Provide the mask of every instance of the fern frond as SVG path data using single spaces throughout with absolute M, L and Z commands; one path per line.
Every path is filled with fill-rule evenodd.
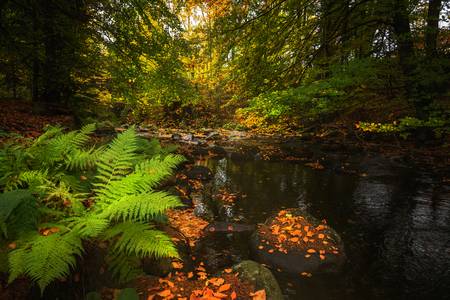
M 0 150 L 0 187 L 7 191 L 10 190 L 17 189 L 20 185 L 20 181 L 18 175 L 29 168 L 27 162 L 30 157 L 23 145 L 18 145 L 13 143 L 9 143 L 2 146 Z
M 34 156 L 39 161 L 43 164 L 48 165 L 53 165 L 55 162 L 63 160 L 67 154 L 76 149 L 81 149 L 86 143 L 89 139 L 89 135 L 95 130 L 95 124 L 90 124 L 85 126 L 79 131 L 73 131 L 63 134 L 58 134 L 52 138 L 47 141 L 43 146 L 36 148 Z
M 64 161 L 68 170 L 85 170 L 92 169 L 95 165 L 100 155 L 104 149 L 104 147 L 100 147 L 98 148 L 92 148 L 88 150 L 74 149 L 68 153 Z
M 123 197 L 129 195 L 134 195 L 146 192 L 155 187 L 161 180 L 170 175 L 175 167 L 185 159 L 181 156 L 177 155 L 168 155 L 162 159 L 158 157 L 143 162 L 135 167 L 135 171 L 119 180 L 114 181 L 107 185 L 97 185 L 102 188 L 98 193 L 97 198 L 99 206 L 103 206 L 106 204 L 112 203 L 119 200 Z
M 27 255 L 27 252 L 25 248 L 18 248 L 8 254 L 9 270 L 9 275 L 8 282 L 10 283 L 20 276 L 25 273 L 25 259 Z
M 102 216 L 111 219 L 130 221 L 139 221 L 144 222 L 153 219 L 154 217 L 162 215 L 165 211 L 171 208 L 182 206 L 182 204 L 177 197 L 164 192 L 149 192 L 136 195 L 130 195 L 122 197 L 122 199 L 111 204 L 103 211 Z
M 134 256 L 130 256 L 121 252 L 113 253 L 115 252 L 109 254 L 107 258 L 108 264 L 108 268 L 111 272 L 114 277 L 118 279 L 118 281 L 123 283 L 128 282 L 132 280 L 138 276 L 144 274 L 139 264 L 139 259 Z
M 101 154 L 97 163 L 97 168 L 98 174 L 96 178 L 99 182 L 96 190 L 98 193 L 102 193 L 102 187 L 106 186 L 111 182 L 119 179 L 131 172 L 136 158 L 136 147 L 137 136 L 133 127 L 132 127 L 120 134 L 114 139 L 106 150 Z
M 25 183 L 28 188 L 33 192 L 37 193 L 41 193 L 43 192 L 50 187 L 50 183 L 48 179 L 48 171 L 46 170 L 32 170 L 28 171 L 21 172 L 18 178 L 19 182 L 23 185 Z
M 143 258 L 143 257 L 154 256 L 158 258 L 163 257 L 179 257 L 175 247 L 170 238 L 161 231 L 150 229 L 148 224 L 133 222 L 124 222 L 113 226 L 105 232 L 105 239 L 112 239 L 117 238 L 113 247 L 113 250 L 122 252 L 128 255 L 134 255 Z
M 65 134 L 59 136 L 51 140 L 49 144 L 53 148 L 58 149 L 58 151 L 62 151 L 67 149 L 67 147 L 71 147 L 71 149 L 80 149 L 86 144 L 90 137 L 88 136 L 95 131 L 96 127 L 95 124 L 88 124 L 84 126 L 78 131 L 72 131 Z
M 147 173 L 154 176 L 155 180 L 158 181 L 171 174 L 172 171 L 181 163 L 185 161 L 184 157 L 180 155 L 169 154 L 161 158 L 159 155 L 149 160 L 144 161 L 141 163 L 136 165 L 135 172 L 138 173 Z
M 76 256 L 80 255 L 82 251 L 81 239 L 73 234 L 63 234 L 55 233 L 47 236 L 43 236 L 36 233 L 25 245 L 13 251 L 9 254 L 10 268 L 10 275 L 9 282 L 13 281 L 18 275 L 23 274 L 28 275 L 32 280 L 37 282 L 42 292 L 46 286 L 54 280 L 69 275 L 70 269 L 74 267 L 76 263 Z M 23 261 L 23 263 L 19 263 L 19 259 Z
M 62 128 L 60 127 L 49 127 L 44 133 L 34 140 L 31 146 L 31 149 L 34 149 L 33 148 L 41 145 L 47 142 L 56 136 L 62 134 Z
M 88 214 L 80 217 L 75 217 L 67 220 L 72 228 L 72 231 L 76 232 L 81 238 L 94 238 L 101 234 L 109 225 L 108 219 L 92 214 Z
M 0 226 L 6 238 L 10 233 L 18 235 L 31 229 L 35 228 L 38 216 L 38 214 L 35 197 L 27 190 L 16 190 L 7 192 L 0 194 Z
M 74 193 L 88 195 L 91 191 L 91 186 L 92 188 L 90 181 L 89 181 L 86 176 L 86 180 L 83 180 L 79 177 L 84 176 L 82 173 L 75 172 L 71 174 L 64 174 L 58 178 L 60 182 L 62 182 L 71 188 L 72 192 Z
M 143 159 L 147 159 L 152 157 L 156 155 L 162 154 L 163 149 L 157 139 L 153 139 L 149 140 L 141 137 L 137 139 L 137 153 L 142 154 Z

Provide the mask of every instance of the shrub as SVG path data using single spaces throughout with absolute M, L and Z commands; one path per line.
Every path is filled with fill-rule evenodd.
M 378 61 L 370 58 L 366 59 L 355 59 L 346 64 L 337 64 L 327 69 L 328 75 L 324 76 L 325 70 L 318 68 L 311 69 L 300 86 L 277 91 L 272 91 L 258 95 L 250 100 L 247 107 L 236 111 L 244 125 L 257 126 L 293 121 L 312 122 L 345 110 L 357 100 L 362 106 L 367 99 L 378 92 L 386 93 L 386 91 L 392 94 L 395 89 L 402 84 L 402 80 L 395 67 L 388 61 Z

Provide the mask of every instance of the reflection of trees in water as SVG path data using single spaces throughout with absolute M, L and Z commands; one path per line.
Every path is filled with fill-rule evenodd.
M 365 180 L 359 181 L 359 182 L 353 195 L 355 213 L 358 217 L 358 223 L 366 224 L 371 227 L 382 227 L 391 213 L 391 204 L 393 187 L 382 183 L 375 183 Z
M 210 166 L 214 172 L 214 183 L 217 188 L 226 187 L 233 192 L 241 192 L 247 195 L 247 197 L 238 201 L 238 206 L 242 207 L 246 212 L 258 218 L 258 221 L 262 221 L 265 215 L 280 209 L 282 206 L 297 207 L 296 199 L 303 189 L 304 173 L 304 169 L 299 165 L 274 162 L 254 161 L 235 161 L 228 159 L 222 159 L 217 161 L 211 162 Z
M 217 161 L 217 162 L 214 175 L 214 185 L 218 188 L 224 187 L 226 185 L 227 181 L 227 170 L 228 162 L 226 158 L 224 158 Z
M 434 297 L 440 298 L 447 289 L 450 278 L 450 193 L 438 194 L 435 186 L 428 182 L 424 183 L 423 180 L 408 185 L 410 189 L 404 189 L 392 198 L 391 213 L 385 223 L 379 260 L 383 263 L 382 279 L 398 286 L 400 294 L 413 295 L 417 297 L 426 296 L 430 299 Z

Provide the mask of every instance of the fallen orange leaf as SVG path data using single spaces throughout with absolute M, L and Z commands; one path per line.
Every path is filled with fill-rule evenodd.
M 230 296 L 231 300 L 236 300 L 237 299 L 237 295 L 235 291 L 233 291 Z
M 217 292 L 213 294 L 213 296 L 218 298 L 223 299 L 228 297 L 228 295 L 223 293 Z
M 299 230 L 295 230 L 290 234 L 293 235 L 298 236 L 302 235 L 302 232 Z
M 165 289 L 167 290 L 164 290 L 158 293 L 159 296 L 163 297 L 167 297 L 173 294 L 172 293 L 169 289 Z
M 252 300 L 266 300 L 266 294 L 265 289 L 261 290 L 260 290 L 253 293 L 250 293 L 250 295 L 252 298 Z
M 217 291 L 220 292 L 218 293 L 224 292 L 230 289 L 231 288 L 231 284 L 223 284 L 225 285 L 220 286 Z
M 181 262 L 177 262 L 175 261 L 171 263 L 173 268 L 176 269 L 181 269 L 183 268 L 183 264 Z
M 221 286 L 224 282 L 225 280 L 222 278 L 212 278 L 208 281 L 210 282 L 214 285 L 217 286 Z

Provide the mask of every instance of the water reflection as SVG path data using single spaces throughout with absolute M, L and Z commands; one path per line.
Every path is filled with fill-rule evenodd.
M 377 182 L 371 182 L 368 180 L 361 180 L 357 185 L 355 192 L 353 194 L 354 208 L 354 212 L 358 217 L 358 222 L 362 225 L 373 228 L 377 227 L 379 228 L 383 226 L 390 214 L 391 210 L 392 192 L 393 186 Z
M 273 213 L 284 207 L 301 207 L 319 218 L 326 218 L 331 226 L 341 233 L 346 246 L 348 261 L 345 272 L 338 278 L 317 278 L 306 283 L 299 278 L 293 279 L 295 287 L 285 287 L 293 299 L 298 299 L 301 295 L 310 299 L 448 299 L 450 292 L 450 220 L 450 188 L 443 186 L 429 174 L 416 174 L 409 169 L 397 167 L 377 158 L 365 158 L 360 162 L 359 169 L 368 176 L 361 176 L 337 174 L 330 170 L 314 170 L 292 162 L 236 161 L 227 158 L 219 160 L 210 160 L 205 162 L 215 173 L 214 182 L 216 187 L 225 187 L 231 192 L 238 192 L 248 195 L 228 208 L 227 214 L 235 217 L 240 215 L 251 223 L 263 222 L 269 214 Z

